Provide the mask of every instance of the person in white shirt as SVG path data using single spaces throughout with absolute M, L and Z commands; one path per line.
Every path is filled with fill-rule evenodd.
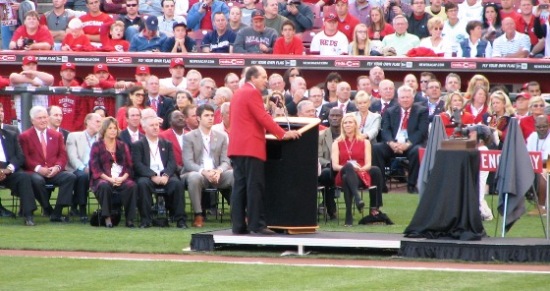
M 516 26 L 515 22 L 512 18 L 506 17 L 502 22 L 502 27 L 504 34 L 494 40 L 493 45 L 493 57 L 518 58 L 528 58 L 530 49 L 531 46 L 529 37 L 525 34 L 516 31 Z
M 447 57 L 451 57 L 451 52 L 450 43 L 446 42 L 442 37 L 443 24 L 443 20 L 437 17 L 432 17 L 427 23 L 428 30 L 431 36 L 423 38 L 420 42 L 419 47 L 423 47 L 431 49 L 438 55 L 441 55 Z
M 457 4 L 451 2 L 445 3 L 445 8 L 447 19 L 444 23 L 442 35 L 444 42 L 448 43 L 454 56 L 456 56 L 460 42 L 468 38 L 468 34 L 466 32 L 466 26 L 467 22 L 458 18 L 459 8 Z
M 527 150 L 530 151 L 540 152 L 542 156 L 543 164 L 544 166 L 546 164 L 548 157 L 550 153 L 550 142 L 549 127 L 548 116 L 542 115 L 535 118 L 535 125 L 536 131 L 532 133 L 527 139 Z M 538 215 L 539 211 L 544 214 L 546 214 L 545 204 L 546 198 L 546 184 L 545 175 L 540 174 L 536 174 L 536 178 L 538 191 L 538 208 L 533 211 L 529 212 L 530 215 Z
M 458 18 L 467 23 L 468 22 L 474 20 L 481 21 L 482 19 L 482 11 L 483 9 L 482 0 L 465 0 L 465 1 L 458 5 L 459 10 L 458 14 Z
M 162 5 L 163 15 L 157 17 L 158 19 L 158 30 L 163 33 L 168 37 L 174 36 L 173 25 L 175 23 L 187 23 L 184 17 L 175 15 L 175 4 L 174 0 L 163 0 Z
M 331 13 L 324 18 L 324 30 L 316 34 L 313 38 L 310 47 L 310 53 L 317 53 L 324 56 L 331 56 L 347 54 L 348 48 L 349 43 L 347 37 L 342 32 L 338 31 L 338 19 L 336 15 Z

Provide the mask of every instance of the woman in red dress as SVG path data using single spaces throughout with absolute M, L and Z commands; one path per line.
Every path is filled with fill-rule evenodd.
M 333 142 L 332 146 L 331 157 L 333 170 L 338 172 L 335 180 L 335 184 L 342 187 L 346 206 L 345 226 L 352 226 L 353 222 L 352 207 L 353 198 L 360 213 L 363 213 L 365 205 L 358 193 L 358 188 L 361 186 L 368 188 L 376 185 L 376 189 L 369 190 L 370 206 L 370 211 L 369 215 L 376 218 L 383 214 L 379 209 L 382 204 L 382 171 L 377 167 L 371 165 L 371 143 L 361 135 L 357 121 L 353 113 L 349 113 L 344 116 L 341 125 L 341 135 Z
M 458 109 L 462 109 L 464 104 L 464 98 L 460 92 L 457 91 L 450 93 L 447 97 L 445 105 L 445 112 L 442 112 L 440 115 L 448 137 L 452 136 L 457 125 L 457 124 L 452 118 L 454 110 Z M 474 124 L 474 118 L 472 114 L 464 111 L 463 109 L 460 113 L 461 117 L 461 123 L 464 125 L 469 125 Z

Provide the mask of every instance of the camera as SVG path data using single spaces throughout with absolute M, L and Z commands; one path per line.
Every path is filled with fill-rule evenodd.
M 550 6 L 549 4 L 541 4 L 539 5 L 542 10 L 548 10 Z
M 206 4 L 202 4 L 202 8 L 205 9 L 207 9 L 208 5 Z
M 22 46 L 24 47 L 32 45 L 34 42 L 34 40 L 32 39 L 27 38 L 23 38 L 23 42 Z
M 288 5 L 299 5 L 301 4 L 301 0 L 288 0 Z
M 390 0 L 389 5 L 389 9 L 393 8 L 395 6 L 399 6 L 396 2 L 395 0 Z

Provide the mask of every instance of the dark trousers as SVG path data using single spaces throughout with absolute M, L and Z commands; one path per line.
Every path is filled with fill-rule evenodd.
M 257 231 L 266 228 L 263 205 L 263 199 L 265 187 L 264 162 L 259 159 L 252 157 L 232 157 L 234 180 L 233 191 L 231 197 L 231 209 L 232 229 L 234 233 L 241 233 L 247 230 L 247 225 L 244 218 L 248 216 L 248 230 L 253 231 Z
M 341 169 L 342 181 L 342 189 L 344 193 L 344 199 L 346 206 L 346 224 L 351 225 L 353 221 L 352 206 L 353 199 L 355 199 L 355 203 L 358 204 L 361 199 L 358 192 L 358 188 L 361 186 L 366 187 L 355 171 L 354 167 L 349 162 Z M 377 208 L 382 206 L 382 190 L 383 176 L 381 170 L 373 165 L 369 171 L 372 186 L 377 186 L 376 189 L 369 190 L 369 204 L 370 208 Z
M 151 215 L 152 197 L 155 188 L 165 187 L 168 198 L 166 201 L 172 202 L 168 206 L 171 211 L 175 221 L 184 220 L 186 219 L 185 210 L 184 183 L 179 178 L 171 177 L 166 185 L 163 186 L 155 185 L 149 177 L 141 177 L 137 179 L 138 195 L 138 205 L 142 222 L 150 223 L 152 219 Z
M 408 169 L 408 182 L 407 182 L 409 186 L 416 186 L 418 178 L 419 168 L 419 160 L 418 151 L 420 147 L 419 145 L 408 147 L 410 148 L 401 155 L 394 153 L 390 146 L 385 143 L 378 143 L 373 146 L 372 164 L 383 170 L 389 162 L 390 158 L 398 156 L 406 156 L 409 162 Z M 383 185 L 385 185 L 385 178 L 383 174 Z
M 99 202 L 101 206 L 101 213 L 102 217 L 107 217 L 111 216 L 112 209 L 113 203 L 113 198 L 115 191 L 120 195 L 120 199 L 124 208 L 125 212 L 126 222 L 135 220 L 136 212 L 136 197 L 137 187 L 135 183 L 131 180 L 127 180 L 118 187 L 114 187 L 113 185 L 106 181 L 102 181 L 98 183 L 97 188 L 95 192 L 96 197 Z
M 79 170 L 77 170 L 72 173 L 76 176 L 74 187 L 73 205 L 78 205 L 83 206 L 87 205 L 87 201 L 89 185 L 90 183 L 89 174 L 85 173 L 86 172 Z
M 72 204 L 72 194 L 76 177 L 71 173 L 65 171 L 61 171 L 56 176 L 49 178 L 44 177 L 37 173 L 31 173 L 31 182 L 33 191 L 36 199 L 44 209 L 51 210 L 51 206 L 49 200 L 49 196 L 50 194 L 45 187 L 46 184 L 52 184 L 58 187 L 58 195 L 56 203 L 56 210 L 60 211 L 55 215 L 61 215 L 60 208 L 64 206 L 68 206 Z
M 331 216 L 335 214 L 336 212 L 335 194 L 334 179 L 335 175 L 331 167 L 327 167 L 322 169 L 321 174 L 318 179 L 320 185 L 324 186 L 325 188 L 323 200 L 323 204 L 326 206 L 327 212 Z
M 25 217 L 32 216 L 33 212 L 37 207 L 33 193 L 31 182 L 31 178 L 30 174 L 22 171 L 17 171 L 5 177 L 7 178 L 0 182 L 0 184 L 11 190 L 13 194 L 19 197 L 21 201 L 21 206 L 22 212 Z

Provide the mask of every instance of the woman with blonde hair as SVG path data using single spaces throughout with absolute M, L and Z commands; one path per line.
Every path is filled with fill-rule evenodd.
M 442 37 L 442 32 L 444 24 L 440 17 L 432 17 L 427 23 L 427 27 L 431 37 L 424 37 L 420 42 L 419 47 L 423 47 L 428 48 L 432 50 L 439 56 L 451 57 L 451 51 L 450 44 L 445 42 Z
M 505 138 L 507 130 L 511 117 L 513 117 L 515 112 L 510 100 L 507 94 L 503 91 L 497 90 L 490 95 L 490 105 L 488 110 L 483 116 L 483 124 L 487 125 L 493 130 L 495 141 L 499 149 L 501 149 Z
M 371 103 L 371 95 L 362 90 L 358 92 L 357 91 L 354 101 L 358 111 L 353 113 L 356 117 L 360 132 L 363 137 L 369 140 L 376 140 L 381 124 L 381 114 L 368 111 Z
M 489 92 L 490 86 L 489 80 L 483 75 L 479 74 L 476 74 L 469 80 L 467 90 L 464 96 L 467 99 L 471 99 L 471 96 L 472 98 L 474 92 L 473 91 L 476 87 L 481 86 L 485 89 L 485 91 Z
M 483 118 L 483 114 L 487 113 L 489 101 L 489 95 L 487 89 L 483 86 L 477 86 L 471 91 L 473 92 L 472 97 L 468 102 L 464 110 L 466 112 L 470 113 L 474 118 L 474 124 L 478 124 L 482 123 Z M 466 96 L 464 96 L 464 99 L 467 100 Z
M 454 130 L 458 124 L 453 118 L 455 110 L 460 110 L 461 122 L 462 125 L 469 125 L 474 124 L 474 118 L 471 113 L 467 112 L 463 109 L 465 100 L 461 93 L 457 91 L 447 94 L 444 110 L 445 108 L 445 112 L 440 113 L 440 116 L 448 137 L 453 136 Z
M 369 216 L 380 221 L 386 221 L 386 223 L 391 224 L 389 218 L 378 209 L 382 204 L 382 185 L 383 181 L 381 169 L 371 164 L 371 144 L 361 135 L 355 115 L 352 113 L 348 113 L 343 117 L 341 125 L 341 134 L 332 144 L 331 156 L 332 166 L 334 171 L 338 172 L 335 180 L 335 184 L 342 187 L 346 206 L 345 225 L 349 227 L 353 225 L 352 204 L 354 198 L 358 211 L 363 213 L 365 204 L 358 193 L 358 188 L 361 186 L 368 188 L 376 185 L 376 189 L 369 190 L 370 206 Z
M 370 56 L 370 41 L 367 35 L 367 28 L 366 24 L 361 23 L 355 26 L 353 37 L 353 41 L 349 44 L 348 53 L 350 55 L 358 56 L 359 55 Z

